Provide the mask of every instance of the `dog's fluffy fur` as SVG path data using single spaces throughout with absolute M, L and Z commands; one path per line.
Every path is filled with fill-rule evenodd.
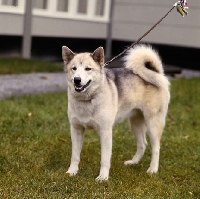
M 70 176 L 76 175 L 78 171 L 78 167 L 80 159 L 80 155 L 84 134 L 85 128 L 94 128 L 98 133 L 100 137 L 101 147 L 101 166 L 99 176 L 95 179 L 100 180 L 108 180 L 109 174 L 112 146 L 112 130 L 114 123 L 123 121 L 125 118 L 129 118 L 131 130 L 137 141 L 137 150 L 132 159 L 125 162 L 125 165 L 133 164 L 137 164 L 143 156 L 147 144 L 146 137 L 146 130 L 148 132 L 152 149 L 152 154 L 150 166 L 147 171 L 149 173 L 155 173 L 158 171 L 159 161 L 160 141 L 164 126 L 170 97 L 169 88 L 169 80 L 164 76 L 162 64 L 158 54 L 151 47 L 144 45 L 139 45 L 134 48 L 129 50 L 124 59 L 124 63 L 125 67 L 119 68 L 104 68 L 104 51 L 102 47 L 97 48 L 93 53 L 82 53 L 76 54 L 64 45 L 62 49 L 62 54 L 64 62 L 68 86 L 68 115 L 70 123 L 72 144 L 72 152 L 71 163 L 67 173 Z

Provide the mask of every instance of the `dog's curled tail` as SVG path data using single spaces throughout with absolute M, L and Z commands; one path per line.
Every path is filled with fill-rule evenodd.
M 158 54 L 155 50 L 152 49 L 152 47 L 145 45 L 137 45 L 136 47 L 129 50 L 124 58 L 126 68 L 127 68 L 133 71 L 133 73 L 137 74 L 139 76 L 144 80 L 158 87 L 168 89 L 170 84 L 167 78 L 165 77 L 161 60 Z

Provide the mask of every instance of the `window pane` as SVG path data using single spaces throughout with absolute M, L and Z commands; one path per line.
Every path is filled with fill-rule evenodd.
M 95 14 L 98 15 L 102 15 L 100 16 L 104 15 L 104 12 L 105 0 L 96 0 L 97 2 L 96 6 L 96 10 Z
M 87 0 L 79 0 L 78 3 L 78 13 L 81 13 L 86 14 L 87 12 Z
M 2 5 L 7 5 L 14 6 L 18 6 L 18 0 L 2 0 Z
M 60 11 L 64 12 L 68 12 L 68 0 L 58 0 L 57 10 Z
M 47 9 L 47 0 L 33 0 L 33 6 L 34 8 L 43 9 Z

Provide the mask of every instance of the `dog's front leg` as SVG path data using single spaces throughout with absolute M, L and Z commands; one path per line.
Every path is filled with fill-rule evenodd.
M 110 167 L 111 158 L 112 148 L 112 128 L 108 130 L 100 130 L 99 135 L 100 135 L 101 147 L 101 164 L 100 173 L 98 177 L 95 179 L 99 181 L 108 180 Z
M 80 161 L 80 154 L 82 147 L 83 140 L 84 134 L 84 128 L 80 127 L 79 128 L 72 126 L 71 127 L 71 132 L 72 148 L 72 153 L 70 166 L 67 172 L 66 172 L 69 176 L 73 176 L 77 174 L 78 170 L 78 166 Z

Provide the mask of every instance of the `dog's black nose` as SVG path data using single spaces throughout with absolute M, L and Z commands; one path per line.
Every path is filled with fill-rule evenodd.
M 74 80 L 74 84 L 79 85 L 81 82 L 81 78 L 79 77 L 75 77 Z

